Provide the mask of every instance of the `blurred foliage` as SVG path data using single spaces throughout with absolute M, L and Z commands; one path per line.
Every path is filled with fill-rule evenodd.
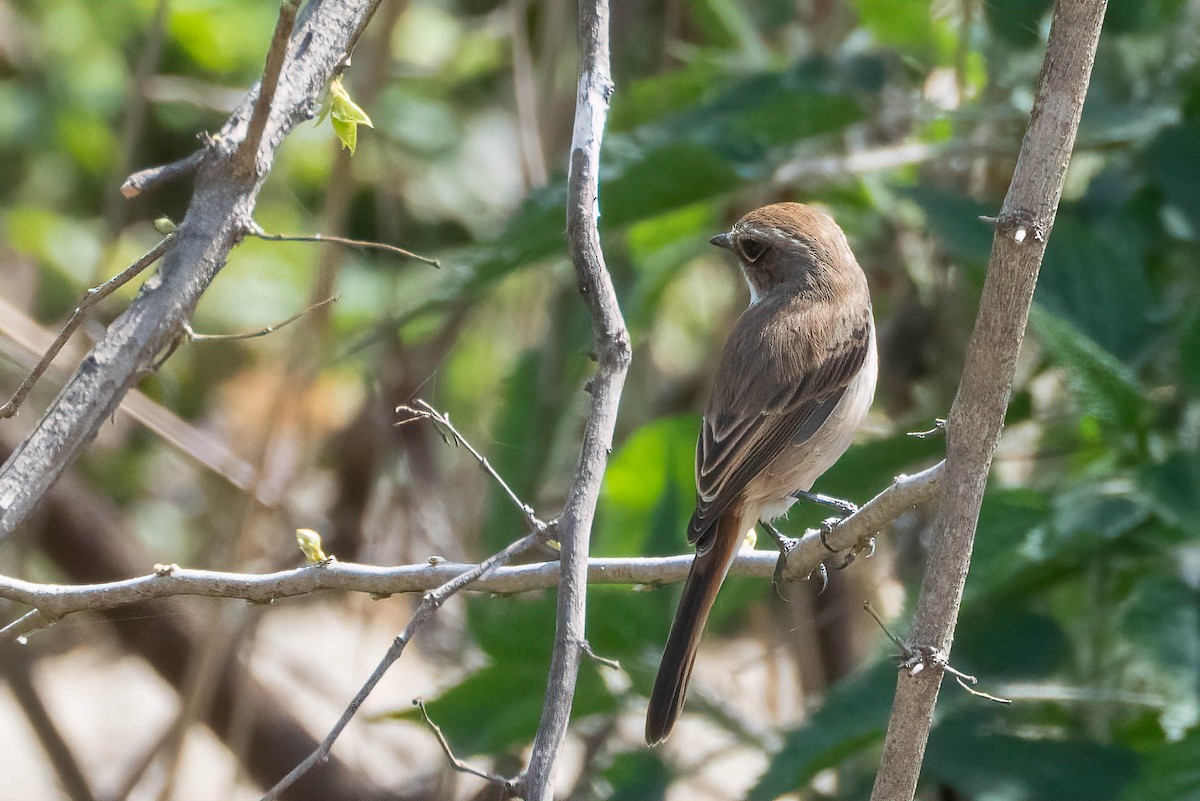
M 302 125 L 287 139 L 255 212 L 267 231 L 336 233 L 393 243 L 441 259 L 441 271 L 374 251 L 252 241 L 240 245 L 195 314 L 198 331 L 249 331 L 293 314 L 319 292 L 337 291 L 340 302 L 280 333 L 247 342 L 187 345 L 140 388 L 180 418 L 216 435 L 272 479 L 279 502 L 248 527 L 247 498 L 150 433 L 126 426 L 91 449 L 79 466 L 93 488 L 116 501 L 153 559 L 234 569 L 291 564 L 295 527 L 317 528 L 340 560 L 419 561 L 434 553 L 479 559 L 521 533 L 521 517 L 461 449 L 443 448 L 430 430 L 369 428 L 415 394 L 446 410 L 522 496 L 547 515 L 560 506 L 575 466 L 591 337 L 564 248 L 564 174 L 574 93 L 573 21 L 568 4 L 415 0 L 379 14 L 346 76 L 347 89 L 377 127 L 359 129 L 352 163 L 325 126 Z M 1063 203 L 1049 246 L 994 479 L 984 504 L 953 663 L 1016 704 L 994 707 L 946 685 L 928 753 L 921 798 L 1200 800 L 1200 230 L 1200 3 L 1112 0 Z M 603 246 L 636 346 L 596 525 L 594 553 L 621 556 L 679 553 L 693 500 L 693 445 L 711 361 L 746 295 L 733 268 L 705 242 L 747 209 L 784 198 L 824 203 L 846 229 L 872 284 L 883 361 L 880 393 L 867 432 L 816 488 L 860 501 L 939 457 L 941 442 L 904 436 L 949 410 L 990 247 L 990 231 L 976 219 L 999 208 L 1022 136 L 1049 26 L 1050 0 L 841 0 L 799 3 L 614 3 L 614 95 L 600 178 Z M 152 220 L 186 212 L 187 185 L 166 186 L 130 204 L 112 200 L 128 171 L 185 156 L 259 72 L 276 13 L 272 4 L 171 3 L 161 53 L 139 101 L 132 84 L 154 20 L 154 3 L 0 2 L 10 24 L 0 38 L 0 291 L 49 329 L 61 323 L 86 287 L 116 272 L 157 241 Z M 863 663 L 827 689 L 808 687 L 779 744 L 752 734 L 780 716 L 693 697 L 688 712 L 757 762 L 738 790 L 753 799 L 866 797 L 895 688 L 893 658 L 874 626 L 855 611 L 836 620 Z M 676 592 L 602 588 L 589 595 L 588 640 L 623 671 L 585 663 L 572 723 L 588 760 L 573 797 L 662 798 L 709 754 L 642 748 L 639 722 Z M 458 657 L 473 668 L 454 673 L 428 708 L 460 755 L 519 756 L 538 724 L 554 622 L 553 593 L 533 598 L 470 598 Z M 877 573 L 904 598 L 891 611 L 906 620 L 924 562 L 920 517 L 880 539 Z M 708 644 L 744 637 L 777 602 L 765 582 L 732 582 L 717 605 Z M 873 153 L 886 160 L 907 143 L 943 148 L 880 170 L 850 167 L 836 156 Z M 516 70 L 511 24 L 524 28 L 533 75 Z M 517 80 L 537 98 L 536 132 L 518 111 Z M 146 113 L 141 130 L 123 130 L 131 93 Z M 799 508 L 786 525 L 794 532 L 819 520 L 821 511 Z M 7 390 L 20 378 L 7 345 L 1 373 Z M 129 287 L 101 309 L 110 320 L 137 291 Z M 796 635 L 781 628 L 762 635 L 776 645 Z M 361 525 L 336 529 L 349 504 Z

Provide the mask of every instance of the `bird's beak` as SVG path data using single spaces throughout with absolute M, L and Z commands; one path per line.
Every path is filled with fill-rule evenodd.
M 729 233 L 722 233 L 713 237 L 709 240 L 710 244 L 732 251 L 733 249 L 733 240 Z

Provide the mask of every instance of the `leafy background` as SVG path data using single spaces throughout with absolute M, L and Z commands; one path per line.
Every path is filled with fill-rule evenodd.
M 574 95 L 573 11 L 563 2 L 384 3 L 345 78 L 348 91 L 372 118 L 351 161 L 326 124 L 301 126 L 287 141 L 259 203 L 256 220 L 272 233 L 333 233 L 388 242 L 440 259 L 441 269 L 377 252 L 255 241 L 240 245 L 195 314 L 195 329 L 212 334 L 256 330 L 336 292 L 340 301 L 267 338 L 186 345 L 140 387 L 160 417 L 152 429 L 119 414 L 75 467 L 69 504 L 112 525 L 64 550 L 47 513 L 0 549 L 4 572 L 40 580 L 84 580 L 116 552 L 142 573 L 154 562 L 261 571 L 299 564 L 292 529 L 314 527 L 339 559 L 387 564 L 485 556 L 520 533 L 520 519 L 465 454 L 420 425 L 393 429 L 392 407 L 419 395 L 447 412 L 523 495 L 547 514 L 560 505 L 577 455 L 591 336 L 564 251 L 564 170 Z M 1082 125 L 983 515 L 953 662 L 1015 705 L 998 708 L 946 687 L 927 754 L 922 799 L 1200 799 L 1200 248 L 1200 3 L 1111 0 Z M 613 9 L 615 94 L 602 169 L 602 241 L 636 348 L 594 536 L 597 555 L 680 553 L 692 498 L 692 448 L 713 355 L 746 298 L 734 268 L 706 240 L 750 207 L 788 198 L 823 203 L 846 229 L 871 282 L 883 361 L 878 401 L 860 441 L 818 486 L 861 502 L 899 474 L 936 461 L 942 444 L 905 437 L 948 411 L 991 242 L 977 216 L 997 210 L 1020 142 L 1049 25 L 1049 1 L 963 0 L 615 3 Z M 878 555 L 834 576 L 828 593 L 788 586 L 785 606 L 763 582 L 731 581 L 716 608 L 684 724 L 665 749 L 640 745 L 640 717 L 673 607 L 675 590 L 594 589 L 589 599 L 589 641 L 622 670 L 584 665 L 561 791 L 573 798 L 863 798 L 869 793 L 894 686 L 893 652 L 859 606 L 869 597 L 903 634 L 922 569 L 930 510 L 916 510 L 881 537 Z M 120 270 L 158 240 L 150 221 L 186 210 L 187 185 L 170 186 L 127 204 L 115 189 L 132 169 L 185 156 L 258 75 L 274 21 L 274 3 L 0 3 L 0 388 L 14 389 L 42 337 L 62 323 L 86 287 Z M 446 608 L 338 754 L 374 780 L 415 797 L 474 797 L 481 783 L 449 772 L 407 700 L 421 694 L 459 755 L 501 771 L 515 769 L 538 721 L 553 624 L 553 594 L 471 598 Z M 197 724 L 202 682 L 168 671 L 114 632 L 151 622 L 67 622 L 0 660 L 28 671 L 98 794 L 169 798 L 252 797 L 243 767 L 262 757 L 250 745 Z M 235 654 L 315 731 L 323 731 L 407 618 L 412 601 L 317 596 L 253 610 L 202 604 L 202 643 Z M 50 798 L 59 782 L 15 706 L 17 691 L 1 695 L 19 789 Z M 0 446 L 17 445 L 66 373 L 46 378 L 18 419 L 0 422 Z M 79 338 L 94 337 L 135 294 L 131 286 L 104 304 Z M 799 509 L 787 523 L 794 532 L 818 520 L 820 511 Z M 173 626 L 185 613 L 165 606 L 145 615 Z M 174 720 L 187 736 L 157 738 Z

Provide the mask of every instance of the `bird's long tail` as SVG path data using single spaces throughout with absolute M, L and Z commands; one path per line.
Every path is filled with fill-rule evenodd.
M 668 737 L 681 712 L 700 640 L 716 596 L 743 539 L 740 504 L 735 504 L 718 519 L 711 549 L 695 557 L 684 586 L 678 608 L 669 634 L 647 710 L 645 738 L 648 745 L 656 745 Z

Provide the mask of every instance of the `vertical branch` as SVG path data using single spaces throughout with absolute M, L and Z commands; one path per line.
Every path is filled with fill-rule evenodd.
M 589 543 L 593 517 L 613 435 L 621 392 L 631 356 L 631 345 L 600 245 L 598 230 L 599 204 L 599 151 L 613 84 L 609 73 L 608 0 L 578 0 L 579 81 L 570 162 L 567 208 L 567 240 L 581 294 L 589 310 L 596 337 L 597 373 L 587 385 L 592 397 L 576 474 L 559 522 L 559 536 L 562 546 L 555 640 L 543 710 L 521 790 L 530 801 L 549 801 L 553 796 L 554 767 L 565 739 L 583 645 Z
M 1058 0 L 1033 108 L 1010 187 L 999 217 L 978 314 L 958 392 L 947 425 L 947 460 L 930 552 L 914 622 L 913 642 L 933 647 L 944 658 L 951 647 L 983 494 L 1011 392 L 1015 368 L 1046 243 L 1052 229 L 1091 74 L 1107 0 Z M 914 796 L 943 671 L 901 672 L 880 766 L 872 794 L 873 801 L 907 801 Z

